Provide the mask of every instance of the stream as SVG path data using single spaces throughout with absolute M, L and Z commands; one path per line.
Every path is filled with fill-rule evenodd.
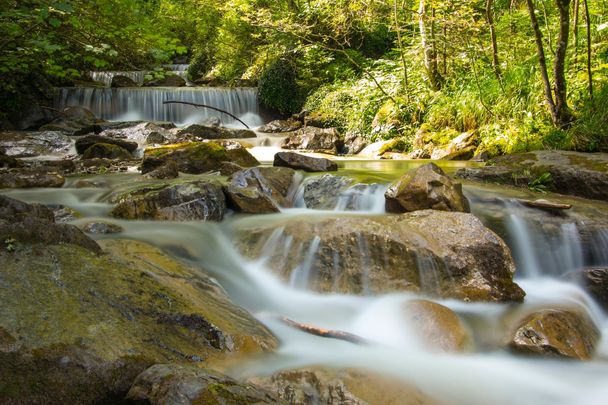
M 258 215 L 230 214 L 221 222 L 184 222 L 124 221 L 110 217 L 109 196 L 144 180 L 136 173 L 88 176 L 86 179 L 106 184 L 99 188 L 74 188 L 74 184 L 80 177 L 69 178 L 63 188 L 3 190 L 3 194 L 25 201 L 69 206 L 83 215 L 72 222 L 76 225 L 98 220 L 119 224 L 125 232 L 96 238 L 127 238 L 146 241 L 189 263 L 215 278 L 235 302 L 248 310 L 272 330 L 282 343 L 276 352 L 232 365 L 227 372 L 238 377 L 271 374 L 279 370 L 318 365 L 336 368 L 363 368 L 404 381 L 444 404 L 599 404 L 608 402 L 608 318 L 586 292 L 563 275 L 584 266 L 608 266 L 608 232 L 599 232 L 584 241 L 579 235 L 580 222 L 568 218 L 606 218 L 608 204 L 558 196 L 542 197 L 575 204 L 567 218 L 561 218 L 549 233 L 546 225 L 555 222 L 550 214 L 522 206 L 515 198 L 539 198 L 538 194 L 504 187 L 464 183 L 464 192 L 471 203 L 472 212 L 487 226 L 503 237 L 511 249 L 517 266 L 516 281 L 526 292 L 524 304 L 472 303 L 454 300 L 434 300 L 452 309 L 464 320 L 474 339 L 474 348 L 464 353 L 442 353 L 429 350 L 414 336 L 403 315 L 403 304 L 422 297 L 413 293 L 396 293 L 372 295 L 320 294 L 306 289 L 307 274 L 311 272 L 318 245 L 314 239 L 302 250 L 297 280 L 283 281 L 272 273 L 263 257 L 253 261 L 241 255 L 234 241 L 235 232 L 256 225 L 283 224 L 302 219 L 313 221 L 328 217 L 385 215 L 383 195 L 389 183 L 411 168 L 421 165 L 427 161 L 369 160 L 338 158 L 339 175 L 353 177 L 357 182 L 374 185 L 356 196 L 355 210 L 347 194 L 332 209 L 318 210 L 308 209 L 294 196 L 295 205 L 276 214 Z M 90 108 L 97 116 L 110 120 L 167 120 L 182 124 L 208 119 L 207 111 L 162 107 L 162 101 L 168 98 L 212 104 L 232 112 L 254 126 L 262 125 L 255 91 L 250 89 L 77 89 L 63 89 L 57 101 L 57 107 L 76 104 Z M 513 318 L 520 318 L 539 309 L 565 306 L 586 312 L 600 329 L 602 337 L 593 359 L 585 362 L 517 356 L 505 349 Z M 362 345 L 314 336 L 289 327 L 277 319 L 281 316 L 322 328 L 345 331 L 360 336 L 370 344 Z M 282 137 L 259 133 L 250 151 L 264 164 L 269 165 Z M 278 232 L 265 243 L 268 251 L 285 250 L 288 243 Z M 474 162 L 436 162 L 449 174 Z M 364 261 L 367 249 L 363 242 L 359 253 Z

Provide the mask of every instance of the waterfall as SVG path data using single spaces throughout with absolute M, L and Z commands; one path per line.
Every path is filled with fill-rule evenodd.
M 55 107 L 61 109 L 70 106 L 81 106 L 90 109 L 97 117 L 111 121 L 170 121 L 180 125 L 199 123 L 211 117 L 219 117 L 224 126 L 241 125 L 235 120 L 226 115 L 209 109 L 177 104 L 163 105 L 163 101 L 170 100 L 175 100 L 212 106 L 226 111 L 238 117 L 252 127 L 258 126 L 262 124 L 258 106 L 257 89 L 253 88 L 61 88 L 55 102 Z

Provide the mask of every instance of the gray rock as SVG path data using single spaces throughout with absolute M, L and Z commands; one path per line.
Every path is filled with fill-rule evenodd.
M 321 176 L 311 177 L 305 180 L 303 192 L 303 197 L 306 207 L 312 209 L 331 209 L 335 208 L 341 195 L 352 183 L 353 179 L 342 176 L 335 176 L 330 174 L 326 174 Z
M 337 155 L 342 149 L 343 141 L 336 128 L 319 128 L 310 126 L 306 126 L 291 134 L 285 139 L 282 145 L 283 149 L 296 149 L 307 150 Z
M 55 188 L 62 187 L 65 182 L 65 178 L 57 171 L 50 171 L 44 168 L 14 168 L 16 169 L 3 170 L 5 169 L 0 170 L 0 189 L 5 188 L 24 188 L 47 187 L 53 187 Z
M 258 132 L 267 133 L 277 133 L 292 132 L 297 130 L 302 127 L 302 122 L 298 120 L 292 119 L 285 120 L 275 120 L 268 123 L 264 125 L 257 129 Z
M 292 152 L 277 152 L 274 157 L 274 166 L 287 167 L 298 170 L 303 170 L 307 172 L 337 171 L 338 167 L 336 163 L 328 159 L 311 157 Z
M 105 222 L 89 222 L 82 226 L 82 230 L 86 233 L 93 234 L 113 234 L 123 232 L 124 230 L 122 227 L 116 224 Z
M 290 194 L 293 190 L 296 172 L 293 169 L 281 167 L 257 167 L 242 170 L 233 174 L 229 179 L 232 186 L 238 188 L 253 188 L 272 199 L 277 205 L 285 207 L 291 206 Z
M 56 131 L 11 131 L 1 133 L 0 138 L 0 147 L 5 150 L 6 155 L 11 156 L 16 158 L 33 157 L 44 155 L 64 155 L 69 153 L 74 145 L 74 141 L 62 132 Z

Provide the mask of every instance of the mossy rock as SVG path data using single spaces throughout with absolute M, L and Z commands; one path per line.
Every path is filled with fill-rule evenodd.
M 106 143 L 96 143 L 85 150 L 83 154 L 83 159 L 90 159 L 99 158 L 116 159 L 127 160 L 133 157 L 129 151 L 120 146 Z
M 90 403 L 122 399 L 137 375 L 153 364 L 167 362 L 199 366 L 207 366 L 226 357 L 269 350 L 275 347 L 277 342 L 270 332 L 247 312 L 231 303 L 219 286 L 198 271 L 168 257 L 159 250 L 141 242 L 119 240 L 100 242 L 107 254 L 99 256 L 81 247 L 69 244 L 55 245 L 23 245 L 11 252 L 0 251 L 0 277 L 3 285 L 0 294 L 0 403 Z

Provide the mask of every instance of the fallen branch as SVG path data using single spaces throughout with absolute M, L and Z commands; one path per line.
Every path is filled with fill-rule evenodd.
M 290 326 L 300 330 L 317 336 L 342 340 L 357 344 L 367 344 L 368 342 L 361 337 L 347 332 L 335 330 L 322 329 L 308 324 L 300 323 L 296 322 L 285 317 L 278 318 L 284 323 Z
M 244 122 L 240 119 L 234 115 L 224 110 L 211 106 L 202 104 L 198 104 L 190 102 L 182 101 L 170 100 L 166 100 L 168 101 L 163 101 L 163 104 L 182 104 L 205 108 L 220 112 L 225 114 L 229 116 L 243 124 L 247 129 L 251 128 Z
M 517 199 L 517 201 L 526 206 L 533 208 L 548 210 L 564 210 L 572 208 L 572 204 L 568 204 L 554 203 L 543 199 L 533 200 Z

